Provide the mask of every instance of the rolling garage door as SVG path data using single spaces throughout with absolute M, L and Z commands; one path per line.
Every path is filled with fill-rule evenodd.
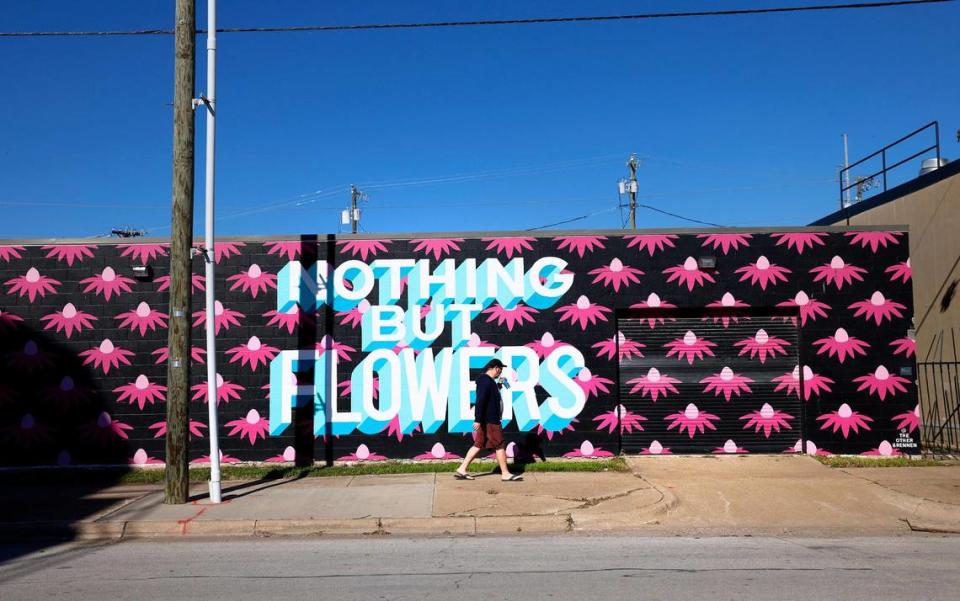
M 620 387 L 624 451 L 630 453 L 656 453 L 668 449 L 670 453 L 765 452 L 779 453 L 793 447 L 801 436 L 801 408 L 796 386 L 797 346 L 797 328 L 788 317 L 751 315 L 671 316 L 662 315 L 618 319 L 621 334 Z

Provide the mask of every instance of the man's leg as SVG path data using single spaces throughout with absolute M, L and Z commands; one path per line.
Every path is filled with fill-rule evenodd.
M 466 474 L 470 464 L 482 450 L 476 446 L 472 446 L 467 452 L 463 461 L 457 470 L 460 474 Z
M 496 458 L 501 469 L 502 477 L 507 478 L 511 476 L 507 463 L 506 449 L 496 449 Z

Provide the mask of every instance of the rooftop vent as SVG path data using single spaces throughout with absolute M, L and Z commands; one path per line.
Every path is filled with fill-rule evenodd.
M 923 175 L 946 165 L 950 160 L 946 158 L 931 158 L 922 160 L 921 168 L 918 175 Z

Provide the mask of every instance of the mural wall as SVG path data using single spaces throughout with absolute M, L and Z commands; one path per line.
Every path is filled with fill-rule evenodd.
M 649 376 L 644 360 L 658 366 L 691 359 L 684 336 L 665 344 L 652 334 L 677 311 L 715 312 L 712 327 L 734 312 L 744 328 L 753 313 L 797 325 L 796 362 L 756 399 L 741 380 L 731 395 L 730 370 L 718 369 L 699 391 L 744 408 L 709 424 L 724 431 L 793 433 L 784 451 L 889 454 L 918 452 L 919 422 L 913 373 L 912 304 L 907 238 L 904 232 L 818 231 L 782 233 L 612 234 L 496 238 L 348 239 L 305 237 L 299 240 L 221 242 L 217 247 L 218 403 L 224 461 L 453 459 L 469 449 L 471 379 L 493 354 L 512 366 L 506 431 L 514 453 L 554 456 L 607 456 L 620 450 L 622 427 L 635 447 L 651 453 L 681 447 L 700 433 L 681 394 L 641 395 L 652 383 L 621 376 L 621 359 Z M 0 245 L 0 464 L 162 463 L 164 452 L 168 244 L 145 242 L 133 244 Z M 196 260 L 194 278 L 192 460 L 206 462 L 206 401 L 202 262 Z M 761 362 L 769 338 L 756 332 L 752 341 L 709 349 L 721 364 L 724 355 Z M 619 334 L 617 322 L 646 317 L 651 336 Z M 802 408 L 785 418 L 777 403 L 799 397 Z M 637 390 L 638 401 L 620 405 L 620 387 Z M 130 267 L 149 264 L 152 276 L 138 279 Z M 698 258 L 715 257 L 716 268 L 700 268 Z M 746 444 L 728 452 L 770 449 Z

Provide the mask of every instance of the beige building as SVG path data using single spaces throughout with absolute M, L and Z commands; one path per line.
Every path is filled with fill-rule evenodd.
M 914 323 L 923 427 L 922 439 L 926 448 L 960 448 L 960 301 L 960 161 L 955 161 L 894 188 L 820 219 L 811 225 L 904 226 L 909 230 L 910 251 L 914 296 Z

